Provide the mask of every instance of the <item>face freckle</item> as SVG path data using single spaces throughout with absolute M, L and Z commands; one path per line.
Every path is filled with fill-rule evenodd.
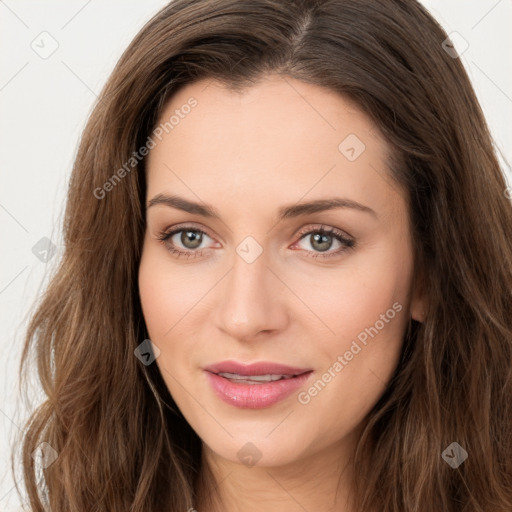
M 239 450 L 249 437 L 261 453 L 261 462 L 268 465 L 286 464 L 326 449 L 348 447 L 352 434 L 381 396 L 397 364 L 407 323 L 422 310 L 422 298 L 414 291 L 413 258 L 406 199 L 393 182 L 386 164 L 389 148 L 372 121 L 351 102 L 331 90 L 290 79 L 270 75 L 240 95 L 209 79 L 185 86 L 172 97 L 161 117 L 162 122 L 193 97 L 198 104 L 150 150 L 147 161 L 146 232 L 139 272 L 140 299 L 149 336 L 160 352 L 156 362 L 169 391 L 188 422 L 215 454 L 237 463 Z M 266 361 L 311 370 L 303 385 L 269 406 L 239 407 L 219 398 L 204 367 L 229 359 L 244 364 Z M 293 411 L 293 421 L 282 419 Z

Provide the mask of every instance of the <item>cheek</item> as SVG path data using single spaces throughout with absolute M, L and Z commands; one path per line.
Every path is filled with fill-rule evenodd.
M 405 251 L 396 253 L 390 243 L 390 247 L 368 252 L 363 257 L 353 260 L 354 264 L 328 281 L 329 285 L 327 293 L 316 293 L 312 298 L 318 304 L 326 323 L 331 329 L 331 334 L 324 342 L 324 348 L 331 358 L 348 350 L 354 340 L 360 341 L 362 345 L 372 339 L 372 349 L 358 355 L 357 359 L 363 361 L 377 353 L 384 363 L 387 359 L 388 346 L 393 353 L 399 348 L 404 330 L 408 321 L 406 313 L 409 306 L 412 262 L 409 254 Z
M 373 381 L 378 391 L 386 383 L 397 363 L 407 322 L 405 298 L 396 293 L 391 283 L 384 283 L 381 280 L 379 288 L 371 290 L 365 289 L 355 290 L 348 296 L 339 296 L 339 300 L 326 312 L 326 320 L 335 334 L 320 340 L 316 348 L 324 354 L 323 363 L 328 368 L 340 360 L 344 368 L 339 370 L 338 384 L 346 379 L 361 392 Z
M 404 312 L 408 309 L 411 280 L 411 261 L 408 254 L 402 256 L 392 251 L 376 250 L 347 262 L 346 267 L 338 269 L 320 281 L 313 279 L 301 284 L 302 296 L 307 298 L 307 305 L 329 330 L 321 343 L 330 352 L 342 350 L 347 341 L 353 339 L 378 322 L 379 332 L 388 333 L 393 337 L 402 331 L 407 321 Z
M 157 247 L 149 247 L 144 249 L 139 268 L 138 281 L 140 298 L 144 317 L 149 335 L 156 343 L 171 339 L 183 326 L 183 320 L 194 304 L 198 302 L 204 293 L 194 280 L 194 275 L 184 272 L 176 272 L 172 264 Z
M 363 266 L 355 268 L 329 285 L 329 301 L 319 294 L 316 299 L 323 302 L 324 320 L 335 334 L 319 340 L 317 347 L 322 354 L 322 373 L 302 397 L 302 403 L 306 403 L 312 416 L 323 415 L 327 424 L 334 429 L 355 427 L 366 415 L 384 392 L 397 365 L 408 320 L 409 291 L 411 272 L 411 261 L 406 257 L 401 258 L 391 253 L 386 257 L 381 253 L 371 264 L 366 260 Z
M 151 251 L 144 250 L 140 264 L 138 280 L 140 299 L 144 318 L 150 339 L 155 342 L 163 337 L 172 324 L 169 322 L 172 320 L 168 315 L 170 311 L 175 311 L 172 307 L 174 293 L 169 293 L 165 287 L 165 276 L 160 272 L 160 268 L 157 261 L 152 256 Z
M 141 259 L 138 276 L 139 291 L 143 315 L 149 338 L 161 350 L 156 362 L 171 394 L 176 397 L 183 391 L 177 382 L 187 382 L 191 379 L 186 369 L 194 365 L 200 351 L 197 346 L 199 326 L 205 325 L 208 320 L 208 312 L 204 307 L 204 298 L 208 291 L 215 284 L 208 280 L 204 272 L 198 272 L 191 267 L 178 269 L 161 248 L 150 245 L 144 248 Z
M 193 339 L 192 332 L 186 332 L 187 327 L 186 316 L 191 308 L 191 304 L 195 302 L 194 297 L 189 297 L 194 287 L 180 278 L 161 254 L 159 254 L 158 248 L 149 247 L 144 249 L 139 267 L 138 280 L 140 299 L 145 323 L 149 338 L 158 348 L 160 353 L 155 362 L 168 389 L 175 400 L 181 404 L 179 408 L 187 406 L 186 399 L 180 395 L 181 388 L 178 383 L 186 381 L 186 374 L 182 374 L 184 366 L 183 361 L 188 360 L 193 353 L 193 344 L 186 344 L 185 340 Z M 173 343 L 178 339 L 181 343 Z

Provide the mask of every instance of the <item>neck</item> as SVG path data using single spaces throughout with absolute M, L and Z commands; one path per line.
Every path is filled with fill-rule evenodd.
M 260 466 L 248 466 L 221 457 L 203 443 L 201 469 L 197 492 L 198 497 L 195 509 L 199 512 L 259 512 L 263 509 L 267 512 L 304 512 L 304 510 L 318 510 L 342 512 L 353 512 L 350 502 L 350 492 L 353 475 L 350 454 L 346 452 L 341 444 L 336 447 L 330 446 L 314 454 L 284 465 Z

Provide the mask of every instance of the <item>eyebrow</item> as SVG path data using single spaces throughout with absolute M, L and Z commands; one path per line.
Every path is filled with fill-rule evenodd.
M 377 218 L 378 216 L 374 210 L 367 206 L 346 198 L 328 198 L 289 205 L 279 208 L 278 213 L 278 219 L 281 220 L 303 216 L 314 213 L 340 208 L 349 208 L 368 213 Z M 157 205 L 164 205 L 184 211 L 188 213 L 215 219 L 221 219 L 220 215 L 214 207 L 208 204 L 191 201 L 175 195 L 157 194 L 147 203 L 147 208 Z

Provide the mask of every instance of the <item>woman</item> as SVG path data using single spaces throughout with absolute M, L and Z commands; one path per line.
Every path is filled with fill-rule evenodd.
M 40 377 L 47 399 L 27 423 L 22 460 L 31 509 L 59 511 L 186 511 L 284 510 L 505 512 L 512 510 L 512 323 L 510 291 L 512 284 L 512 210 L 487 126 L 465 70 L 447 42 L 447 36 L 421 5 L 411 0 L 175 1 L 148 22 L 124 53 L 102 93 L 83 135 L 68 191 L 64 258 L 29 326 L 22 362 L 35 349 Z

